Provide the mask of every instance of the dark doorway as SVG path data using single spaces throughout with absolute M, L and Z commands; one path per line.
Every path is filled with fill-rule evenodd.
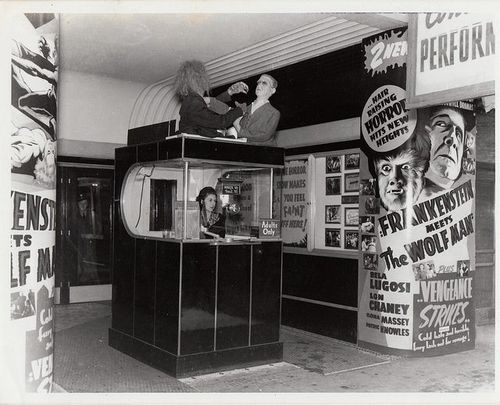
M 65 163 L 58 166 L 57 213 L 56 268 L 56 285 L 59 289 L 60 304 L 106 299 L 103 287 L 111 285 L 111 247 L 112 223 L 113 167 L 84 165 L 73 165 Z

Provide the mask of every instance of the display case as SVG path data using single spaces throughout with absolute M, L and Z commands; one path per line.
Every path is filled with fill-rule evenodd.
M 282 344 L 279 340 L 281 293 L 282 243 L 280 232 L 280 209 L 272 202 L 279 200 L 273 193 L 273 184 L 279 177 L 284 164 L 283 149 L 184 135 L 155 142 L 116 149 L 114 220 L 114 246 L 112 324 L 109 334 L 110 346 L 177 377 L 282 360 Z M 212 218 L 222 219 L 216 232 L 206 222 L 208 212 L 197 197 L 205 187 L 211 187 L 215 205 L 208 215 Z
M 358 263 L 361 232 L 373 232 L 372 228 L 365 227 L 364 221 L 358 216 L 361 185 L 359 179 L 360 152 L 359 141 L 342 141 L 287 149 L 284 172 L 280 181 L 275 182 L 276 198 L 281 194 L 281 206 L 282 237 L 284 246 L 282 308 L 282 325 L 289 326 L 353 343 L 357 342 L 357 303 Z
M 335 150 L 332 145 L 332 150 L 306 154 L 287 156 L 282 176 L 275 179 L 274 186 L 277 200 L 281 197 L 280 205 L 282 216 L 282 234 L 285 250 L 292 253 L 311 253 L 330 256 L 357 259 L 360 244 L 359 237 L 359 190 L 371 186 L 371 183 L 360 186 L 359 175 L 359 166 L 360 152 L 359 148 L 352 148 Z

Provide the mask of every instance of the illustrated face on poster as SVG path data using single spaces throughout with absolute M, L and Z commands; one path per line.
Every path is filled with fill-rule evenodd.
M 57 106 L 58 64 L 58 35 L 54 33 L 48 33 L 46 28 L 41 35 L 34 30 L 23 39 L 17 38 L 12 40 L 12 81 L 11 101 L 12 105 L 11 124 L 11 170 L 14 174 L 33 178 L 34 183 L 48 189 L 55 188 L 56 163 L 55 159 Z M 35 20 L 31 21 L 35 29 L 39 22 Z M 46 26 L 52 23 L 56 20 L 48 21 Z
M 462 173 L 475 173 L 475 161 L 472 151 L 474 143 L 474 134 L 467 129 L 467 122 L 470 114 L 460 109 L 448 106 L 431 107 L 418 110 L 418 124 L 412 125 L 417 129 L 409 136 L 401 137 L 395 145 L 399 146 L 383 153 L 374 153 L 371 160 L 372 171 L 376 178 L 377 185 L 376 190 L 383 208 L 389 212 L 403 209 L 409 204 L 415 203 L 431 196 L 437 192 L 451 188 L 454 182 L 458 180 Z M 399 145 L 401 139 L 406 141 Z
M 438 179 L 442 179 L 442 183 L 448 183 L 449 180 L 454 181 L 460 176 L 466 131 L 465 126 L 465 118 L 458 110 L 444 106 L 436 109 L 431 113 L 430 122 L 430 126 L 425 127 L 429 135 L 431 145 L 430 150 L 429 169 L 436 175 Z
M 391 211 L 399 210 L 405 207 L 407 203 L 412 203 L 416 201 L 423 187 L 423 177 L 426 161 L 413 150 L 400 148 L 393 152 L 374 159 L 374 163 L 377 177 L 378 189 L 382 205 L 386 210 Z
M 475 249 L 474 228 L 475 121 L 473 117 L 473 103 L 467 100 L 417 109 L 408 109 L 406 103 L 406 29 L 393 29 L 363 40 L 365 63 L 362 88 L 364 104 L 360 122 L 361 136 L 360 195 L 360 243 L 363 257 L 359 264 L 359 292 L 358 341 L 419 354 L 444 354 L 474 347 L 474 311 L 472 299 Z M 369 178 L 375 179 L 374 194 L 370 193 Z M 395 289 L 385 288 L 389 285 L 399 286 Z

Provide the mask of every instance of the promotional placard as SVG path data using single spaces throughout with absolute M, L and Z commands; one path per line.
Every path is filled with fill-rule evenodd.
M 308 211 L 309 207 L 307 203 L 308 183 L 307 179 L 308 171 L 308 160 L 304 159 L 286 161 L 281 179 L 276 183 L 276 190 L 281 196 L 281 218 L 282 234 L 284 246 L 300 247 L 307 248 L 307 231 Z
M 365 104 L 361 115 L 362 155 L 360 170 L 360 230 L 362 245 L 362 258 L 359 262 L 359 281 L 358 344 L 388 353 L 421 356 L 437 355 L 474 348 L 473 276 L 475 269 L 475 224 L 474 220 L 475 180 L 475 121 L 472 111 L 463 108 L 468 102 L 434 106 L 417 110 L 408 109 L 406 101 L 406 46 L 400 42 L 406 40 L 406 30 L 402 27 L 363 40 L 365 63 L 363 82 Z
M 20 363 L 12 365 L 19 387 L 26 392 L 51 392 L 53 376 L 53 311 L 54 299 L 56 179 L 56 134 L 58 69 L 58 47 L 59 19 L 53 14 L 21 14 L 14 19 L 10 28 L 12 42 L 11 59 L 11 129 L 10 133 L 11 189 L 11 203 L 12 221 L 11 225 L 10 312 L 9 330 L 3 332 L 15 338 L 17 346 L 11 350 Z
M 281 225 L 279 220 L 271 219 L 260 219 L 259 222 L 259 238 L 266 239 L 279 239 L 281 236 Z
M 456 101 L 494 94 L 495 66 L 495 37 L 494 14 L 458 13 L 412 13 L 408 23 L 409 30 L 408 97 L 408 107 L 413 108 L 429 106 L 441 103 Z

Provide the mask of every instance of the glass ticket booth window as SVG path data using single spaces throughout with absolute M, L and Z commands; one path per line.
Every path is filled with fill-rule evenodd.
M 280 209 L 273 213 L 272 205 L 273 197 L 272 185 L 280 171 L 273 168 L 230 164 L 210 163 L 203 161 L 172 161 L 141 163 L 131 166 L 124 179 L 121 194 L 121 208 L 125 227 L 130 234 L 137 237 L 172 239 L 187 241 L 209 241 L 214 239 L 230 241 L 259 239 L 259 221 L 266 219 L 279 219 Z M 210 193 L 209 199 L 202 201 L 197 200 L 201 190 L 208 186 L 215 190 L 215 195 Z

